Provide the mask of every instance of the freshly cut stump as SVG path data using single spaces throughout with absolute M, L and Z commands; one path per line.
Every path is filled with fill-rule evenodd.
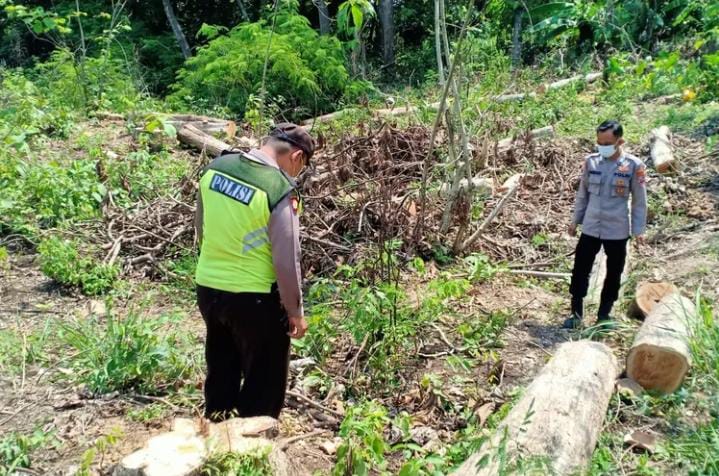
M 507 460 L 503 469 L 512 474 L 520 457 L 524 462 L 541 462 L 543 469 L 535 474 L 580 474 L 591 459 L 603 423 L 610 398 L 613 392 L 618 371 L 616 360 L 610 348 L 602 343 L 584 340 L 562 344 L 554 356 L 527 388 L 523 396 L 503 421 L 493 436 L 454 473 L 459 476 L 474 475 L 495 475 L 500 473 L 499 451 L 505 449 Z
M 675 292 L 665 296 L 649 313 L 639 331 L 627 357 L 627 375 L 635 380 L 646 390 L 653 390 L 665 393 L 672 393 L 680 386 L 691 365 L 691 353 L 689 345 L 690 331 L 693 323 L 696 319 L 696 310 L 692 301 Z
M 644 320 L 651 311 L 666 295 L 679 292 L 674 284 L 667 282 L 644 282 L 639 285 L 635 293 L 635 297 L 628 311 L 629 316 Z

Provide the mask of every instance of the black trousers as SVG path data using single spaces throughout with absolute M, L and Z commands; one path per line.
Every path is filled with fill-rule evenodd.
M 590 275 L 595 258 L 599 251 L 603 246 L 606 256 L 606 275 L 601 294 L 600 303 L 598 314 L 603 317 L 609 314 L 614 303 L 617 300 L 621 283 L 621 278 L 626 259 L 628 238 L 619 240 L 604 240 L 581 233 L 576 249 L 574 266 L 571 279 L 570 290 L 572 297 L 572 312 L 583 315 L 582 301 L 587 293 Z
M 271 416 L 277 419 L 284 403 L 288 374 L 290 346 L 287 315 L 280 303 L 280 298 L 275 285 L 271 294 L 253 293 L 234 293 L 217 290 L 197 285 L 198 304 L 207 329 L 205 349 L 207 372 L 204 388 L 206 405 L 205 416 L 216 421 L 232 417 Z

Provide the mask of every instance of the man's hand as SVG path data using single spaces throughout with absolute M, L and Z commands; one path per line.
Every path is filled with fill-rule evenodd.
M 308 324 L 303 316 L 297 317 L 289 317 L 289 330 L 288 334 L 291 338 L 296 339 L 302 338 L 305 334 L 308 328 Z
M 573 223 L 569 225 L 568 230 L 567 230 L 569 235 L 573 237 L 576 236 L 577 228 L 577 224 Z
M 642 246 L 646 244 L 646 240 L 645 235 L 641 234 L 643 235 L 638 235 L 634 236 L 634 240 L 635 240 L 637 245 Z

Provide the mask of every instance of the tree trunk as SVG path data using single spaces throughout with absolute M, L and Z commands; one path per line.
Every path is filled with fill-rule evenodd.
M 655 169 L 661 173 L 666 173 L 673 169 L 674 165 L 674 158 L 671 146 L 671 132 L 667 126 L 660 126 L 660 127 L 652 130 L 650 134 L 650 153 Z
M 327 4 L 325 0 L 313 0 L 318 12 L 320 31 L 320 35 L 329 35 L 331 32 L 331 27 L 329 10 Z
M 176 16 L 170 0 L 162 0 L 164 10 L 171 27 L 185 59 L 191 57 L 191 51 L 189 45 Z
M 601 343 L 584 340 L 562 344 L 549 362 L 527 388 L 521 398 L 500 425 L 495 434 L 453 474 L 460 476 L 510 474 L 580 474 L 591 459 L 602 426 L 618 372 L 616 360 L 610 348 Z M 536 463 L 532 468 L 537 472 L 527 471 L 530 463 Z M 480 465 L 482 458 L 486 459 L 486 464 Z M 536 468 L 539 462 L 544 468 Z
M 654 390 L 664 393 L 672 393 L 680 386 L 691 364 L 691 353 L 689 342 L 692 325 L 697 318 L 694 303 L 677 292 L 673 292 L 664 297 L 659 303 L 655 305 L 645 320 L 636 337 L 627 357 L 627 375 L 648 390 Z
M 236 3 L 240 12 L 242 20 L 245 22 L 249 22 L 250 18 L 247 11 L 245 6 L 243 0 L 236 0 Z
M 441 23 L 442 20 L 440 15 L 441 11 L 440 4 L 441 0 L 435 0 L 434 4 L 435 10 L 435 47 L 437 66 L 438 78 L 440 86 L 444 86 L 445 79 L 444 76 L 444 63 L 442 57 L 442 46 Z
M 390 69 L 395 62 L 394 33 L 393 0 L 379 0 L 379 17 L 382 33 L 382 44 L 383 64 L 386 69 Z
M 666 295 L 678 292 L 678 289 L 672 283 L 664 282 L 644 282 L 638 286 L 635 293 L 635 297 L 628 311 L 628 315 L 640 319 L 644 319 L 652 310 Z
M 220 155 L 223 151 L 232 149 L 231 145 L 224 142 L 204 132 L 194 125 L 192 124 L 187 124 L 180 128 L 177 135 L 179 141 L 192 147 L 202 152 L 206 152 L 209 157 L 215 157 Z
M 514 20 L 512 38 L 512 52 L 511 59 L 513 68 L 517 68 L 520 64 L 521 60 L 521 44 L 522 26 L 523 8 L 520 6 L 515 9 L 514 14 Z

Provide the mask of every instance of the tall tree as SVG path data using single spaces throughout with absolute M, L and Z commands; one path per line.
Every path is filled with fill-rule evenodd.
M 382 33 L 382 47 L 383 61 L 385 68 L 389 68 L 394 64 L 395 60 L 394 35 L 394 25 L 393 4 L 393 0 L 379 0 L 379 17 Z
M 440 86 L 444 86 L 444 64 L 442 56 L 442 46 L 441 13 L 441 0 L 434 0 L 434 23 L 435 43 L 435 47 L 437 66 L 438 78 Z
M 240 12 L 241 17 L 243 21 L 247 22 L 251 21 L 247 11 L 245 6 L 243 0 L 236 0 L 236 3 Z
M 514 11 L 514 17 L 512 37 L 512 56 L 511 54 L 512 67 L 515 68 L 519 66 L 521 59 L 521 49 L 522 27 L 523 9 L 521 6 L 517 6 Z
M 331 32 L 331 26 L 328 6 L 325 0 L 313 0 L 313 2 L 316 7 L 318 11 L 320 30 L 321 35 L 329 35 Z
M 185 58 L 186 59 L 192 56 L 190 47 L 179 23 L 176 16 L 170 0 L 162 0 L 164 10 L 173 32 Z

